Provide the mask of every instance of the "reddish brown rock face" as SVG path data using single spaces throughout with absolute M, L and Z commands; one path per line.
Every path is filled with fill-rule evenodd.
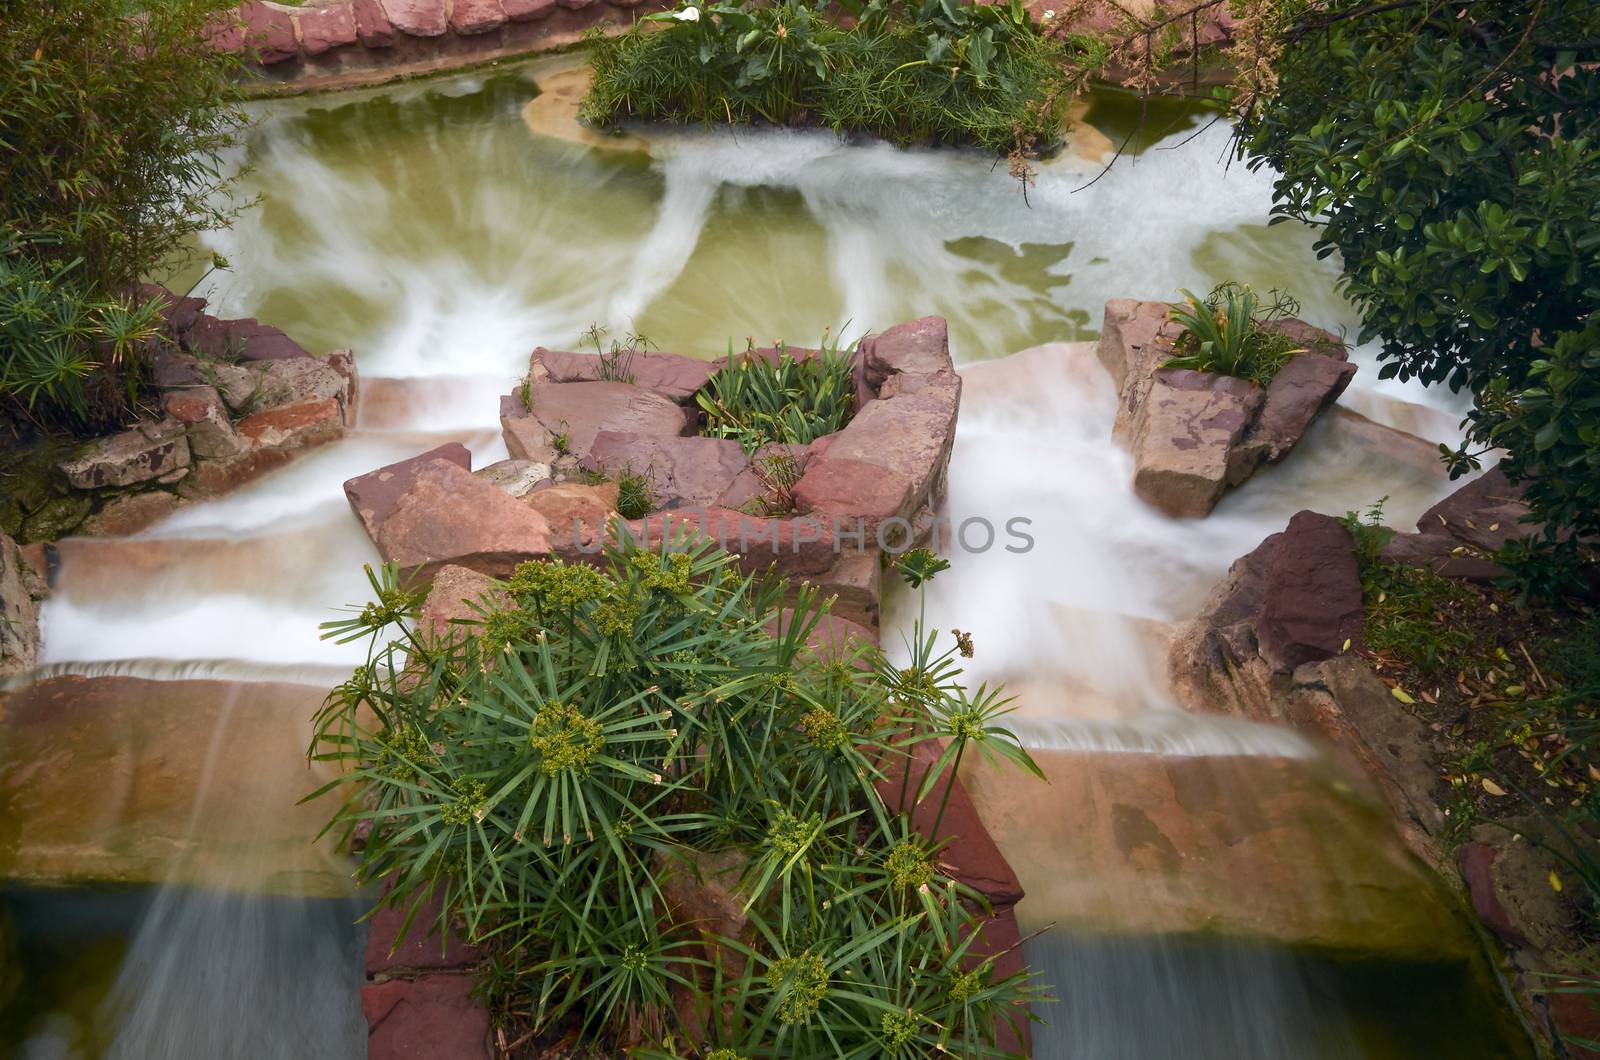
M 534 21 L 548 17 L 556 8 L 556 0 L 502 0 L 501 6 L 507 17 L 514 22 L 523 22 Z
M 877 388 L 892 375 L 898 373 L 922 375 L 953 371 L 953 363 L 949 353 L 946 321 L 942 317 L 927 316 L 889 329 L 879 335 L 863 338 L 859 347 L 869 384 Z
M 301 46 L 306 55 L 315 56 L 334 48 L 355 44 L 357 39 L 357 27 L 351 6 L 347 3 L 337 3 L 322 7 L 308 7 L 297 13 L 295 17 L 300 33 Z
M 358 39 L 362 46 L 371 49 L 379 49 L 392 47 L 395 41 L 393 27 L 378 0 L 352 0 L 352 11 Z
M 465 35 L 474 35 L 492 31 L 506 22 L 507 17 L 498 0 L 452 0 L 450 6 L 449 25 L 455 32 Z
M 643 475 L 649 480 L 654 506 L 660 508 L 715 507 L 750 461 L 734 440 L 695 436 L 674 437 L 602 430 L 596 434 L 583 465 L 610 476 L 626 470 Z
M 429 581 L 441 566 L 455 564 L 497 577 L 507 577 L 518 562 L 545 557 L 551 550 L 551 541 L 545 517 L 449 460 L 435 459 L 418 466 L 407 489 L 394 502 L 393 507 L 378 529 L 375 542 L 386 561 L 395 563 L 423 581 Z
M 1274 377 L 1267 388 L 1263 406 L 1245 442 L 1262 448 L 1262 460 L 1274 462 L 1287 455 L 1319 413 L 1335 402 L 1347 387 L 1356 371 L 1356 366 L 1339 357 L 1303 354 L 1293 358 Z
M 436 37 L 444 34 L 449 27 L 446 0 L 382 0 L 384 11 L 394 28 L 412 37 Z
M 237 425 L 238 432 L 256 449 L 298 449 L 321 444 L 342 436 L 344 428 L 341 406 L 337 398 L 329 397 L 324 399 L 303 401 L 274 408 L 249 416 Z
M 1288 673 L 1301 664 L 1329 659 L 1341 653 L 1347 640 L 1354 648 L 1362 644 L 1363 604 L 1358 565 L 1350 535 L 1336 518 L 1304 510 L 1294 516 L 1280 537 L 1268 565 L 1265 593 L 1257 626 L 1261 656 L 1279 672 Z
M 362 1005 L 369 1025 L 367 1060 L 489 1060 L 489 1015 L 470 995 L 475 980 L 468 974 L 433 974 L 413 980 L 399 979 L 367 985 L 362 992 Z
M 522 499 L 531 510 L 541 514 L 548 524 L 551 547 L 555 553 L 569 557 L 599 551 L 611 521 L 617 517 L 616 509 L 618 486 L 614 483 L 594 484 L 566 483 L 533 490 Z
M 447 443 L 424 453 L 386 466 L 345 482 L 344 491 L 348 502 L 370 536 L 374 537 L 392 512 L 399 498 L 412 485 L 419 469 L 439 459 L 470 472 L 472 459 L 470 452 L 459 443 Z
M 287 336 L 281 329 L 260 323 L 252 318 L 224 320 L 202 313 L 197 316 L 184 337 L 184 345 L 189 350 L 209 357 L 227 360 L 236 359 L 242 362 L 283 359 L 306 358 L 311 355 Z
M 259 62 L 265 65 L 275 64 L 295 58 L 298 53 L 294 25 L 289 11 L 261 0 L 248 0 L 239 7 L 238 12 L 242 25 L 243 42 L 246 48 L 253 50 Z
M 419 615 L 418 630 L 425 635 L 445 640 L 463 631 L 463 623 L 479 621 L 483 611 L 506 605 L 509 601 L 491 577 L 464 567 L 446 565 L 438 571 Z M 372 968 L 371 945 L 369 945 L 369 972 Z
M 681 403 L 691 403 L 694 393 L 704 386 L 716 369 L 713 362 L 664 352 L 640 352 L 620 362 L 618 368 L 631 377 L 633 383 L 659 393 Z M 530 357 L 530 372 L 535 382 L 546 381 L 554 383 L 596 381 L 601 378 L 601 358 L 597 355 L 548 350 L 540 347 Z
M 846 457 L 825 457 L 811 463 L 793 491 L 798 511 L 863 517 L 868 532 L 874 534 L 885 519 L 908 514 L 909 502 L 913 495 L 911 481 L 898 471 Z
M 1522 522 L 1530 510 L 1517 487 L 1511 485 L 1499 468 L 1495 467 L 1463 486 L 1431 508 L 1419 518 L 1417 525 L 1422 534 L 1443 535 L 1490 552 L 1496 552 L 1509 541 L 1542 533 L 1542 524 Z

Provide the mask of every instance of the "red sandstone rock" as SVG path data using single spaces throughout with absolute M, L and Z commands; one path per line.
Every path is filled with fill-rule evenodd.
M 474 966 L 483 956 L 481 950 L 465 942 L 453 927 L 442 942 L 437 932 L 441 904 L 437 894 L 424 899 L 411 900 L 401 905 L 381 904 L 368 923 L 368 935 L 365 953 L 365 967 L 368 977 L 401 975 L 422 972 L 463 970 Z M 416 910 L 408 932 L 402 937 L 401 932 L 408 913 L 414 906 Z M 459 571 L 463 568 L 445 568 Z
M 343 436 L 344 426 L 341 405 L 336 398 L 330 397 L 285 405 L 251 415 L 237 425 L 238 432 L 255 448 L 286 450 L 303 448 L 324 443 Z
M 875 534 L 884 520 L 911 514 L 912 482 L 900 472 L 855 459 L 829 456 L 811 462 L 794 490 L 796 510 L 862 518 L 869 533 Z
M 243 40 L 247 48 L 253 49 L 258 61 L 264 65 L 276 64 L 296 57 L 298 53 L 294 24 L 289 10 L 263 0 L 245 0 L 238 9 L 242 25 Z
M 1441 575 L 1486 585 L 1506 572 L 1491 560 L 1472 554 L 1468 546 L 1445 534 L 1396 533 L 1379 553 L 1383 559 L 1429 570 Z
M 885 400 L 873 401 L 858 412 L 843 430 L 826 439 L 825 456 L 814 449 L 812 459 L 854 460 L 896 473 L 910 483 L 907 505 L 912 509 L 938 497 L 953 442 L 961 388 L 960 378 L 953 373 L 941 373 L 927 377 L 926 386 L 916 393 L 902 393 Z
M 953 363 L 949 352 L 947 326 L 943 317 L 927 316 L 891 328 L 880 334 L 862 339 L 859 348 L 865 362 L 867 380 L 875 389 L 895 373 L 928 374 L 953 371 Z
M 636 384 L 663 394 L 681 403 L 690 401 L 695 393 L 704 386 L 715 369 L 714 362 L 664 352 L 639 352 L 621 366 Z M 600 380 L 601 361 L 598 355 L 549 350 L 541 347 L 534 350 L 530 358 L 530 374 L 536 384 L 542 381 L 557 383 Z
M 243 28 L 236 8 L 214 12 L 208 16 L 202 34 L 207 45 L 218 52 L 236 54 L 246 50 Z
M 565 435 L 566 451 L 580 458 L 587 456 L 599 431 L 613 431 L 672 437 L 685 434 L 689 424 L 684 410 L 667 397 L 636 385 L 606 381 L 537 384 L 530 390 L 531 410 L 522 408 L 518 394 L 502 404 L 502 422 L 508 448 L 513 457 L 550 463 L 557 454 L 554 436 Z
M 1456 853 L 1459 867 L 1467 887 L 1473 909 L 1480 921 L 1507 945 L 1522 946 L 1527 944 L 1527 939 L 1515 926 L 1495 889 L 1492 867 L 1497 855 L 1494 849 L 1482 843 L 1470 842 L 1459 847 Z
M 1293 516 L 1276 544 L 1268 564 L 1265 591 L 1257 624 L 1260 654 L 1277 672 L 1290 673 L 1301 664 L 1329 659 L 1341 653 L 1346 640 L 1355 648 L 1362 644 L 1363 604 L 1358 565 L 1350 535 L 1336 518 L 1304 510 Z
M 1356 371 L 1356 366 L 1338 358 L 1311 354 L 1301 354 L 1291 359 L 1277 374 L 1268 386 L 1260 413 L 1246 438 L 1246 445 L 1260 447 L 1264 461 L 1277 462 L 1292 449 L 1318 414 L 1334 402 L 1346 388 Z
M 378 0 L 352 0 L 352 11 L 358 39 L 362 46 L 371 49 L 387 48 L 393 46 L 395 39 L 393 27 Z
M 450 565 L 439 569 L 419 614 L 418 623 L 419 633 L 444 640 L 458 633 L 465 623 L 480 621 L 483 610 L 504 606 L 510 600 L 490 577 L 464 567 Z M 368 964 L 369 972 L 373 970 L 372 937 L 369 933 Z
M 568 557 L 599 552 L 609 525 L 616 516 L 618 486 L 614 483 L 595 484 L 565 483 L 531 491 L 523 497 L 523 503 L 544 517 L 548 526 L 552 551 Z
M 1496 552 L 1509 541 L 1535 535 L 1543 531 L 1540 524 L 1521 522 L 1530 510 L 1517 487 L 1512 486 L 1497 466 L 1458 489 L 1424 513 L 1416 525 L 1422 533 L 1446 535 L 1489 552 Z
M 414 980 L 395 980 L 363 987 L 362 1004 L 369 1026 L 367 1060 L 490 1060 L 488 1012 L 469 996 L 475 981 L 466 974 L 433 974 Z
M 548 17 L 555 9 L 557 5 L 556 0 L 502 0 L 501 5 L 508 18 L 514 22 L 534 21 Z
M 224 320 L 202 313 L 197 315 L 184 338 L 185 349 L 216 359 L 250 361 L 301 358 L 310 356 L 308 352 L 290 339 L 281 329 L 260 323 L 252 318 Z
M 396 500 L 387 518 L 379 526 L 376 542 L 384 560 L 395 563 L 425 582 L 441 567 L 452 563 L 496 577 L 507 577 L 518 562 L 546 557 L 551 551 L 549 528 L 543 516 L 507 493 L 479 479 L 456 464 L 436 458 L 417 468 L 410 485 Z
M 215 459 L 233 456 L 245 447 L 244 441 L 232 425 L 226 405 L 216 388 L 206 386 L 167 391 L 163 395 L 163 408 L 166 414 L 185 424 L 190 448 L 194 457 Z
M 783 444 L 769 444 L 758 449 L 717 501 L 719 507 L 768 514 L 782 514 L 792 507 L 792 496 L 786 500 L 782 494 L 785 488 L 791 493 L 809 465 L 813 447 Z M 787 467 L 782 462 L 788 460 Z
M 309 56 L 319 55 L 333 48 L 354 44 L 357 39 L 357 28 L 352 8 L 349 3 L 338 3 L 320 7 L 306 7 L 297 12 L 295 18 L 298 26 L 302 50 Z
M 504 24 L 507 18 L 498 0 L 451 0 L 449 22 L 454 31 L 463 35 L 474 35 L 489 32 Z
M 739 474 L 750 464 L 739 443 L 733 440 L 696 436 L 672 437 L 606 430 L 597 432 L 582 466 L 613 476 L 626 469 L 648 477 L 655 507 L 678 507 L 691 508 L 716 506 Z
M 412 484 L 419 469 L 435 460 L 444 460 L 470 472 L 472 459 L 471 453 L 461 444 L 452 442 L 442 445 L 413 457 L 390 464 L 345 482 L 344 492 L 352 509 L 361 521 L 369 536 L 376 540 L 380 528 L 392 512 L 398 499 Z
M 408 35 L 415 37 L 434 37 L 443 35 L 448 28 L 447 0 L 382 0 L 383 9 L 393 27 Z

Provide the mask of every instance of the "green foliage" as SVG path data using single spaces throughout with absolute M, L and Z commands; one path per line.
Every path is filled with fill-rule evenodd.
M 654 507 L 654 501 L 649 474 L 634 471 L 630 468 L 626 468 L 617 475 L 618 496 L 616 510 L 624 519 L 639 519 L 649 514 Z
M 1483 447 L 1509 446 L 1503 469 L 1528 485 L 1536 513 L 1556 533 L 1569 527 L 1588 534 L 1600 529 L 1600 382 L 1595 381 L 1600 264 L 1600 151 L 1592 117 L 1600 111 L 1600 68 L 1593 62 L 1600 33 L 1600 7 L 1585 0 L 1552 0 L 1535 6 L 1504 0 L 1455 7 L 1331 0 L 1293 22 L 1285 34 L 1276 92 L 1261 98 L 1242 126 L 1240 147 L 1252 164 L 1278 168 L 1275 214 L 1319 225 L 1318 254 L 1340 254 L 1346 291 L 1364 313 L 1360 341 L 1382 339 L 1383 374 L 1472 390 L 1475 398 L 1467 443 L 1453 458 L 1456 475 L 1472 466 Z
M 748 453 L 768 443 L 805 444 L 843 428 L 854 408 L 855 383 L 849 351 L 840 352 L 837 341 L 825 335 L 817 355 L 797 358 L 781 343 L 770 358 L 751 350 L 741 357 L 735 356 L 730 345 L 726 363 L 695 396 L 705 416 L 704 435 L 737 439 Z
M 1256 293 L 1250 286 L 1231 281 L 1217 285 L 1203 300 L 1184 288 L 1185 304 L 1172 306 L 1169 318 L 1184 328 L 1174 345 L 1175 355 L 1165 366 L 1239 377 L 1266 386 L 1289 359 L 1306 350 L 1295 339 L 1272 326 L 1278 322 L 1298 315 L 1299 303 L 1285 292 L 1273 290 L 1271 303 L 1264 306 Z
M 647 337 L 630 331 L 621 339 L 612 339 L 608 347 L 604 341 L 609 329 L 597 324 L 591 324 L 584 336 L 594 348 L 598 359 L 596 378 L 602 381 L 612 381 L 632 384 L 636 381 L 632 369 L 634 360 L 639 354 L 648 350 L 652 344 Z
M 535 1028 L 577 1020 L 591 1039 L 634 1045 L 633 1056 L 680 1056 L 685 1037 L 670 992 L 684 986 L 704 998 L 710 1056 L 995 1057 L 994 1021 L 1028 1019 L 1023 1003 L 1039 994 L 1026 975 L 1003 977 L 970 950 L 983 898 L 942 873 L 939 838 L 925 839 L 876 793 L 885 771 L 935 734 L 952 741 L 917 789 L 948 794 L 961 753 L 969 747 L 1036 769 L 999 720 L 1008 709 L 994 692 L 961 690 L 958 669 L 918 624 L 911 660 L 903 669 L 863 646 L 820 657 L 804 644 L 824 610 L 809 590 L 740 574 L 728 554 L 705 545 L 653 551 L 627 543 L 606 553 L 601 566 L 523 563 L 501 587 L 507 598 L 441 636 L 415 628 L 416 599 L 387 571 L 370 574 L 377 601 L 326 628 L 330 637 L 370 639 L 369 662 L 331 695 L 318 719 L 314 756 L 344 766 L 347 803 L 337 823 L 371 822 L 358 876 L 395 881 L 391 901 L 408 907 L 426 893 L 442 894 L 443 912 L 492 949 L 484 983 L 498 1012 L 531 1012 Z M 750 929 L 704 946 L 700 926 L 672 921 L 662 884 L 713 854 L 743 866 L 734 893 L 744 896 Z
M 65 417 L 70 423 L 91 424 L 103 407 L 131 407 L 137 397 L 139 359 L 146 343 L 156 334 L 160 323 L 159 305 L 122 296 L 93 296 L 73 281 L 81 260 L 62 262 L 7 239 L 0 228 L 0 369 L 0 401 L 9 401 L 35 415 Z
M 1069 95 L 1083 77 L 1075 65 L 1086 45 L 1049 40 L 1032 25 L 1022 3 L 971 5 L 952 0 L 925 0 L 921 4 L 849 3 L 841 9 L 856 19 L 848 29 L 835 19 L 840 8 L 789 0 L 761 6 L 728 0 L 649 16 L 646 21 L 666 24 L 652 33 L 643 25 L 619 37 L 589 36 L 596 79 L 583 107 L 584 118 L 601 125 L 629 118 L 705 123 L 823 124 L 840 133 L 869 132 L 899 143 L 973 144 L 1001 154 L 1055 143 Z
M 200 0 L 164 0 L 137 19 L 126 19 L 124 0 L 70 0 L 59 4 L 8 4 L 0 23 L 0 228 L 0 293 L 7 332 L 0 353 L 0 403 L 51 425 L 99 427 L 124 415 L 139 380 L 144 344 L 137 339 L 154 312 L 131 296 L 133 283 L 176 264 L 190 249 L 194 233 L 228 223 L 218 159 L 245 120 L 230 76 L 239 61 L 207 46 L 204 33 L 210 5 Z

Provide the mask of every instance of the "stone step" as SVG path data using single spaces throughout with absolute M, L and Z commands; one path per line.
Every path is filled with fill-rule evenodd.
M 1336 958 L 1378 958 L 1422 962 L 1464 962 L 1476 952 L 1476 944 L 1455 900 L 1403 845 L 1380 798 L 1316 760 L 1262 756 L 1163 756 L 1122 753 L 1033 751 L 1049 782 L 972 761 L 961 771 L 974 802 L 1027 894 L 1017 909 L 1025 933 L 1048 925 L 1107 934 L 1213 935 L 1300 948 Z
M 332 797 L 301 806 L 298 800 L 331 778 L 330 770 L 306 762 L 313 716 L 326 691 L 310 685 L 70 676 L 45 679 L 0 696 L 0 881 L 46 886 L 181 883 L 231 890 L 318 897 L 350 895 L 352 864 L 329 843 L 311 843 L 336 808 Z

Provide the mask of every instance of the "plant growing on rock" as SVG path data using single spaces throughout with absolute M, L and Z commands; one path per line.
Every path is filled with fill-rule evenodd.
M 1021 2 L 987 5 L 935 0 L 912 4 L 853 0 L 837 9 L 854 20 L 842 25 L 833 8 L 791 0 L 765 5 L 728 0 L 650 15 L 632 32 L 613 38 L 590 34 L 595 83 L 582 108 L 585 119 L 603 125 L 630 118 L 717 124 L 762 121 L 774 124 L 823 124 L 841 134 L 866 131 L 900 143 L 973 144 L 1001 154 L 1050 146 L 1058 140 L 1065 107 L 1099 52 L 1078 38 L 1062 42 L 1038 31 Z
M 811 590 L 739 573 L 730 556 L 706 544 L 649 550 L 624 540 L 596 566 L 525 562 L 499 587 L 504 602 L 480 601 L 478 617 L 432 635 L 416 628 L 417 601 L 388 570 L 372 575 L 377 600 L 327 628 L 329 636 L 370 639 L 369 661 L 330 696 L 318 719 L 313 756 L 344 765 L 347 802 L 337 825 L 369 824 L 358 877 L 393 882 L 388 900 L 406 907 L 428 892 L 443 895 L 444 917 L 491 950 L 492 990 L 518 998 L 495 1011 L 526 1011 L 534 1027 L 576 1022 L 588 1038 L 631 1047 L 637 1056 L 998 1056 L 996 1021 L 1022 1022 L 1037 991 L 1027 973 L 998 974 L 995 955 L 975 951 L 983 896 L 941 870 L 941 837 L 921 834 L 879 789 L 964 701 L 949 658 L 918 652 L 901 668 L 859 644 L 829 654 L 810 649 L 805 639 L 826 612 Z M 707 933 L 677 913 L 678 880 L 713 859 L 734 867 L 727 930 Z M 951 790 L 954 772 L 947 761 L 919 779 L 920 791 Z M 1015 740 L 991 726 L 981 738 L 1031 766 Z M 918 623 L 916 643 L 934 643 Z
M 805 444 L 843 428 L 854 408 L 855 384 L 850 349 L 840 352 L 837 340 L 825 335 L 817 353 L 796 358 L 781 342 L 769 358 L 749 349 L 743 356 L 735 356 L 730 341 L 727 362 L 695 396 L 705 418 L 703 435 L 737 439 L 748 453 L 770 443 Z
M 1264 303 L 1250 286 L 1231 281 L 1219 284 L 1203 299 L 1184 288 L 1185 304 L 1173 306 L 1169 318 L 1184 328 L 1174 343 L 1175 354 L 1165 366 L 1233 376 L 1266 386 L 1288 361 L 1306 349 L 1292 337 L 1273 326 L 1280 321 L 1297 316 L 1300 304 L 1285 292 L 1273 289 L 1270 302 Z

